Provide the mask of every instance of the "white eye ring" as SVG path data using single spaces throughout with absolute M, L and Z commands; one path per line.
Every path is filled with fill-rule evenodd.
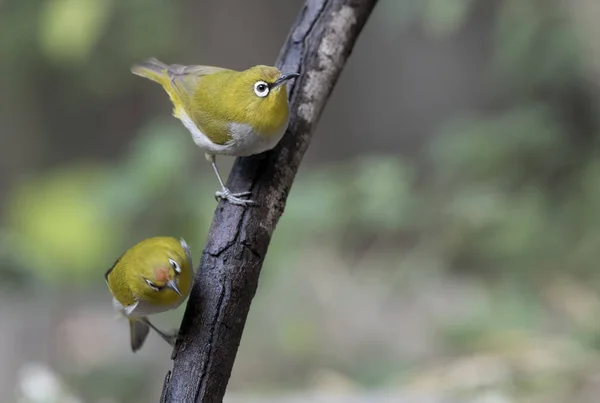
M 169 259 L 169 262 L 171 266 L 175 271 L 178 275 L 179 274 L 181 273 L 181 269 L 178 263 L 172 259 Z
M 157 292 L 160 291 L 159 287 L 158 287 L 151 281 L 145 278 L 144 279 L 150 288 Z
M 254 91 L 256 95 L 262 98 L 262 97 L 266 97 L 269 93 L 270 89 L 268 84 L 266 82 L 262 81 L 257 81 L 254 85 Z

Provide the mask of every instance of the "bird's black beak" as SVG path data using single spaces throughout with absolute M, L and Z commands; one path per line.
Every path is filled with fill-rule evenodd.
M 175 281 L 173 280 L 171 280 L 167 282 L 166 287 L 171 289 L 181 296 L 183 296 L 177 286 Z
M 287 81 L 297 77 L 301 74 L 298 73 L 283 73 L 271 86 L 271 88 L 275 88 L 287 82 Z

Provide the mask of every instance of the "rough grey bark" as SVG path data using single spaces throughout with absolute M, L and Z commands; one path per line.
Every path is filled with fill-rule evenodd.
M 277 66 L 284 72 L 298 72 L 302 75 L 291 85 L 291 119 L 287 133 L 275 149 L 259 155 L 237 159 L 229 176 L 228 187 L 235 191 L 251 190 L 260 207 L 245 209 L 221 202 L 217 208 L 183 319 L 178 340 L 173 353 L 174 367 L 166 376 L 161 401 L 170 403 L 221 402 L 230 376 L 251 302 L 256 290 L 260 272 L 273 231 L 284 210 L 286 200 L 301 160 L 308 146 L 315 126 L 358 36 L 378 0 L 307 0 L 280 54 Z

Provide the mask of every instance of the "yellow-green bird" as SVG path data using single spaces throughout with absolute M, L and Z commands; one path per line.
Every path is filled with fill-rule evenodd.
M 177 308 L 186 298 L 191 290 L 193 271 L 192 261 L 189 248 L 184 239 L 178 240 L 171 237 L 153 237 L 142 241 L 126 251 L 105 274 L 105 278 L 113 298 L 113 305 L 116 310 L 129 319 L 131 347 L 134 352 L 141 348 L 151 328 L 157 332 L 164 340 L 173 345 L 178 334 L 169 334 L 157 329 L 146 316 Z
M 224 199 L 235 205 L 245 206 L 256 203 L 247 198 L 252 192 L 232 193 L 225 185 L 219 173 L 215 159 L 215 155 L 246 156 L 260 153 L 275 147 L 284 134 L 289 122 L 289 109 L 286 82 L 300 75 L 296 73 L 283 73 L 275 67 L 260 65 L 241 71 L 236 71 L 217 67 L 194 65 L 190 66 L 178 65 L 167 65 L 153 58 L 132 67 L 132 73 L 157 82 L 166 90 L 173 104 L 173 114 L 189 130 L 196 145 L 204 151 L 207 159 L 211 164 L 222 189 L 215 193 L 216 199 Z

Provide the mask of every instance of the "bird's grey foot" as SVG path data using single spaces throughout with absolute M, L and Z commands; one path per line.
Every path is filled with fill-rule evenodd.
M 174 346 L 178 337 L 180 331 L 176 329 L 169 332 L 163 332 L 159 333 L 162 339 L 163 338 L 169 345 Z
M 249 199 L 243 199 L 251 195 L 251 192 L 249 191 L 237 193 L 233 193 L 227 188 L 223 188 L 223 190 L 215 192 L 215 197 L 217 201 L 221 200 L 225 200 L 234 205 L 243 206 L 255 206 L 258 204 L 254 201 Z
M 179 330 L 174 330 L 171 332 L 166 334 L 168 340 L 166 340 L 170 345 L 174 346 L 179 334 Z

